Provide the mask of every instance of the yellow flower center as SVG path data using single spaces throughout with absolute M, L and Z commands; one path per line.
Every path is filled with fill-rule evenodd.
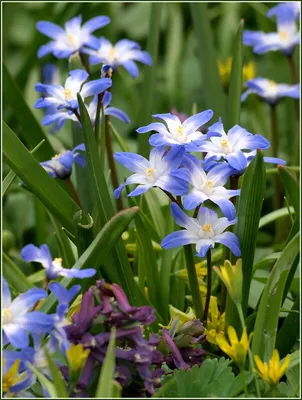
M 113 46 L 109 51 L 109 56 L 113 59 L 115 59 L 117 55 L 117 52 L 115 48 Z
M 15 361 L 11 367 L 7 372 L 3 374 L 2 381 L 2 388 L 4 393 L 8 393 L 11 387 L 18 383 L 22 378 L 22 376 L 18 375 L 18 371 L 20 363 L 19 359 Z
M 269 88 L 271 89 L 275 89 L 277 85 L 275 81 L 269 80 Z
M 226 139 L 222 139 L 220 142 L 221 146 L 226 147 L 228 147 L 229 143 L 230 142 Z
M 145 171 L 147 176 L 150 177 L 154 175 L 154 168 L 147 168 Z
M 62 258 L 55 258 L 53 261 L 53 263 L 59 266 L 62 266 Z
M 204 224 L 202 228 L 203 231 L 206 232 L 210 232 L 212 229 L 212 225 L 210 224 Z
M 212 190 L 213 186 L 213 182 L 209 180 L 207 180 L 207 184 Z
M 65 97 L 66 100 L 72 100 L 72 97 L 73 99 L 72 93 L 70 89 L 66 88 L 63 93 Z
M 177 129 L 177 132 L 179 136 L 182 136 L 184 134 L 184 130 L 182 126 L 180 124 Z
M 79 37 L 71 33 L 68 33 L 67 36 L 68 40 L 71 44 L 76 45 L 79 43 Z
M 2 318 L 3 324 L 8 324 L 10 321 L 12 317 L 12 314 L 9 308 L 4 308 L 2 311 Z
M 280 35 L 281 40 L 287 40 L 289 35 L 287 34 L 289 33 L 284 30 L 281 30 L 279 33 L 279 37 Z

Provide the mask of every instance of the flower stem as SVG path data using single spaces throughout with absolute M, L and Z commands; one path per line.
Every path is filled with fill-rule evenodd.
M 257 395 L 258 398 L 261 397 L 258 380 L 255 371 L 253 356 L 252 352 L 249 346 L 248 352 L 250 369 L 253 374 L 254 374 L 255 384 Z M 236 305 L 241 325 L 243 331 L 246 327 L 243 313 L 241 303 L 238 303 L 237 301 Z
M 300 115 L 299 100 L 295 100 L 296 114 L 296 138 L 293 142 L 293 146 L 294 146 L 293 150 L 294 160 L 294 164 L 299 162 L 300 137 L 300 132 L 299 125 Z M 291 76 L 291 82 L 294 86 L 298 81 L 298 75 L 296 67 L 294 60 L 293 54 L 291 54 L 291 55 L 287 57 L 289 64 Z
M 95 134 L 96 146 L 99 153 L 99 137 L 100 123 L 100 119 L 102 107 L 103 92 L 98 95 L 97 109 L 96 111 L 95 128 L 94 132 Z
M 291 76 L 291 80 L 293 85 L 297 83 L 298 81 L 298 76 L 297 71 L 294 60 L 293 54 L 291 54 L 291 55 L 287 57 L 289 64 Z
M 118 180 L 118 176 L 115 161 L 113 156 L 113 152 L 112 143 L 110 135 L 110 122 L 109 117 L 108 115 L 104 115 L 105 121 L 105 135 L 106 147 L 108 162 L 111 173 L 111 181 L 114 189 L 118 187 L 119 185 Z M 123 208 L 123 204 L 122 199 L 120 196 L 116 201 L 116 206 L 118 211 L 121 211 Z
M 176 203 L 177 204 L 181 206 L 181 202 L 180 205 L 179 202 L 174 198 L 172 194 L 167 191 L 163 189 L 161 189 L 169 198 L 171 201 Z
M 248 394 L 246 382 L 244 372 L 244 368 L 241 368 L 240 371 L 241 377 L 242 375 L 243 385 L 244 389 L 245 397 L 248 397 Z
M 207 291 L 205 305 L 203 316 L 203 321 L 207 322 L 208 313 L 210 302 L 211 292 L 212 280 L 212 276 L 211 257 L 211 250 L 209 249 L 206 255 L 207 257 Z
M 79 207 L 82 208 L 81 205 L 79 198 L 75 189 L 73 183 L 72 183 L 70 178 L 66 178 L 68 179 L 65 179 L 67 185 L 70 190 L 71 193 L 74 200 Z
M 192 246 L 190 245 L 185 245 L 184 248 L 185 255 L 186 261 L 186 266 L 188 274 L 189 282 L 192 296 L 193 304 L 195 311 L 196 317 L 202 320 L 202 306 L 200 293 L 198 280 L 192 252 Z
M 274 104 L 275 105 L 271 105 L 271 131 L 272 147 L 272 151 L 273 157 L 277 157 L 278 155 L 278 139 L 277 124 L 277 120 L 276 105 Z M 275 175 L 275 194 L 276 208 L 279 209 L 282 207 L 281 191 L 280 180 L 279 175 Z
M 86 71 L 90 76 L 91 73 L 90 68 L 88 63 L 87 60 L 86 56 L 82 53 L 79 53 L 79 54 L 81 61 L 82 64 Z

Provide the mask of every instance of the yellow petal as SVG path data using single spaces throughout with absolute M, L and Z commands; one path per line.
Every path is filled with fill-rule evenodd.
M 285 358 L 285 359 L 280 369 L 280 372 L 281 376 L 279 377 L 283 376 L 287 369 L 288 369 L 290 360 L 290 355 L 288 354 Z
M 223 352 L 229 355 L 231 355 L 228 353 L 233 353 L 231 347 L 224 336 L 217 335 L 215 339 L 217 344 L 221 349 Z
M 234 327 L 230 326 L 228 326 L 228 335 L 231 345 L 235 345 L 239 343 L 236 331 L 235 331 Z

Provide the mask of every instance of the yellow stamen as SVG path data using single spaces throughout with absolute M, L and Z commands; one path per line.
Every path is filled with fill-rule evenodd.
M 3 324 L 5 324 L 9 323 L 10 320 L 12 316 L 12 314 L 9 308 L 4 308 L 2 311 L 2 318 Z
M 57 264 L 62 265 L 62 258 L 56 258 L 52 261 Z
M 177 129 L 177 131 L 180 136 L 184 134 L 184 130 L 182 126 L 180 124 Z
M 71 100 L 73 98 L 72 93 L 70 89 L 66 88 L 63 93 L 65 97 L 66 100 Z
M 229 141 L 226 139 L 222 139 L 220 142 L 221 146 L 226 147 L 229 145 Z
M 212 225 L 210 224 L 204 224 L 202 228 L 203 231 L 206 232 L 210 232 L 212 229 Z
M 269 87 L 273 89 L 277 86 L 276 82 L 272 80 L 269 80 Z
M 213 188 L 213 182 L 209 180 L 207 180 L 207 185 L 211 188 Z
M 286 40 L 288 37 L 288 32 L 284 31 L 286 30 L 281 30 L 279 33 L 280 38 L 284 40 Z
M 147 168 L 145 171 L 147 176 L 149 176 L 149 177 L 154 175 L 154 168 Z

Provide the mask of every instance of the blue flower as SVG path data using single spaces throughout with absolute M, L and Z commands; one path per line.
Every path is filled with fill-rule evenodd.
M 125 39 L 119 41 L 113 46 L 108 40 L 102 37 L 96 41 L 92 42 L 88 45 L 93 49 L 84 49 L 85 53 L 89 54 L 89 61 L 91 65 L 102 63 L 110 65 L 115 71 L 120 65 L 124 67 L 130 75 L 134 78 L 138 77 L 139 71 L 135 61 L 137 61 L 150 66 L 152 65 L 152 59 L 149 53 L 142 51 L 140 47 L 136 42 Z
M 210 200 L 219 206 L 225 216 L 230 220 L 235 220 L 236 212 L 234 205 L 229 199 L 240 194 L 240 190 L 228 190 L 222 185 L 225 185 L 229 177 L 232 173 L 232 170 L 228 164 L 219 163 L 206 174 L 200 164 L 193 161 L 187 157 L 183 162 L 184 167 L 172 172 L 172 175 L 191 183 L 193 187 L 189 193 L 183 197 L 183 205 L 186 210 L 191 210 L 204 203 L 205 201 Z
M 55 123 L 55 129 L 60 130 L 64 124 L 66 120 L 71 120 L 79 123 L 77 117 L 73 114 L 69 114 L 67 111 L 63 110 L 61 111 L 57 111 L 50 115 L 45 116 L 42 121 L 42 125 L 49 125 Z M 110 106 L 112 95 L 111 93 L 106 91 L 103 96 L 102 102 L 104 111 L 104 115 L 109 115 L 114 117 L 126 123 L 131 122 L 127 114 L 118 108 Z M 88 107 L 86 106 L 88 112 L 93 125 L 95 124 L 96 114 L 97 111 L 98 95 L 95 95 Z M 102 111 L 100 117 L 100 123 L 102 120 Z M 79 110 L 76 111 L 80 114 Z
M 29 344 L 28 336 L 27 332 L 32 333 L 45 333 L 51 331 L 53 324 L 50 316 L 38 311 L 28 311 L 40 300 L 47 297 L 47 293 L 44 290 L 35 288 L 31 289 L 12 300 L 10 291 L 6 280 L 2 277 L 2 319 L 3 341 L 3 345 L 10 343 L 17 348 L 26 348 Z
M 86 71 L 80 69 L 69 71 L 69 76 L 66 81 L 64 87 L 60 85 L 49 85 L 38 83 L 35 86 L 35 90 L 42 93 L 44 97 L 38 99 L 35 104 L 35 108 L 44 108 L 56 106 L 58 110 L 63 109 L 69 110 L 70 115 L 78 108 L 77 94 L 79 93 L 84 100 L 87 97 L 101 93 L 111 87 L 112 83 L 111 78 L 102 78 L 84 83 L 87 79 L 89 75 Z
M 293 12 L 296 19 L 298 20 L 300 15 L 301 5 L 300 1 L 293 1 L 295 2 L 290 2 L 280 3 L 274 7 L 269 10 L 267 14 L 267 17 L 271 18 L 273 16 L 277 16 L 281 15 L 289 10 Z
M 157 114 L 152 117 L 164 120 L 168 126 L 166 126 L 162 123 L 152 123 L 146 126 L 137 129 L 137 133 L 144 133 L 152 131 L 156 131 L 157 133 L 150 136 L 149 143 L 153 146 L 185 146 L 186 151 L 195 151 L 201 142 L 208 137 L 199 131 L 197 129 L 208 122 L 213 117 L 213 110 L 207 110 L 187 118 L 182 124 L 178 117 L 169 113 L 165 114 Z
M 249 89 L 243 93 L 241 97 L 242 103 L 250 94 L 254 93 L 261 97 L 268 103 L 273 105 L 277 103 L 282 97 L 289 97 L 297 99 L 301 98 L 300 97 L 300 84 L 291 85 L 285 84 L 278 84 L 274 81 L 259 77 L 246 81 L 245 86 Z
M 58 58 L 69 58 L 74 53 L 78 51 L 82 51 L 82 47 L 85 45 L 91 45 L 97 42 L 97 40 L 91 33 L 98 29 L 103 27 L 110 22 L 110 18 L 103 16 L 99 16 L 91 19 L 82 25 L 82 19 L 81 15 L 73 18 L 65 23 L 65 29 L 54 23 L 47 21 L 39 21 L 37 24 L 37 30 L 54 40 L 39 48 L 38 53 L 38 57 L 40 58 L 52 52 L 54 56 Z
M 241 170 L 244 159 L 244 153 L 259 149 L 263 150 L 269 148 L 270 144 L 268 140 L 259 134 L 254 135 L 238 125 L 236 125 L 229 130 L 227 134 L 225 133 L 221 119 L 216 123 L 209 127 L 209 134 L 215 133 L 221 137 L 211 137 L 209 141 L 203 141 L 198 150 L 207 153 L 204 159 L 206 163 L 212 161 L 218 161 L 222 159 L 227 161 L 231 167 L 237 170 Z
M 265 33 L 261 31 L 244 31 L 243 36 L 243 43 L 249 46 L 253 46 L 254 53 L 259 54 L 263 54 L 269 51 L 277 51 L 277 49 L 289 57 L 292 53 L 296 44 L 300 44 L 300 34 L 297 29 L 296 20 L 296 12 L 291 8 L 287 7 L 283 7 L 281 11 L 282 12 L 274 11 L 277 17 L 277 32 L 271 33 Z
M 59 283 L 57 282 L 51 282 L 48 286 L 51 291 L 56 297 L 58 300 L 59 304 L 69 304 L 79 292 L 81 290 L 81 286 L 80 285 L 76 285 L 72 286 L 69 290 L 67 289 Z
M 62 258 L 56 258 L 53 260 L 49 249 L 47 245 L 43 244 L 40 248 L 35 246 L 32 244 L 28 244 L 23 248 L 21 252 L 21 256 L 25 261 L 30 262 L 38 262 L 42 264 L 46 271 L 46 276 L 48 280 L 52 280 L 57 278 L 59 276 L 74 278 L 87 278 L 91 277 L 95 275 L 96 271 L 95 269 L 86 269 L 80 270 L 76 268 L 66 269 L 62 267 Z
M 168 249 L 186 245 L 189 244 L 196 244 L 196 251 L 198 256 L 203 257 L 206 255 L 207 251 L 215 246 L 215 243 L 223 244 L 233 252 L 236 257 L 241 255 L 239 240 L 235 234 L 231 232 L 223 232 L 226 228 L 237 223 L 236 219 L 230 221 L 224 217 L 219 219 L 215 212 L 205 207 L 200 207 L 197 218 L 191 218 L 185 214 L 177 204 L 173 203 L 171 205 L 171 211 L 174 219 L 177 224 L 185 229 L 171 233 L 166 237 L 163 240 L 161 244 L 163 248 Z
M 121 152 L 115 153 L 114 158 L 121 164 L 135 173 L 129 177 L 126 182 L 119 186 L 114 193 L 115 198 L 119 197 L 121 192 L 126 185 L 133 184 L 139 184 L 136 189 L 129 194 L 129 196 L 137 196 L 145 192 L 152 187 L 158 187 L 170 193 L 177 195 L 184 195 L 188 190 L 188 184 L 182 180 L 172 176 L 170 171 L 177 169 L 181 163 L 185 152 L 184 148 L 179 146 L 172 149 L 168 152 L 164 146 L 154 148 L 150 153 L 150 161 L 135 153 Z
M 54 178 L 65 179 L 69 178 L 72 172 L 72 167 L 75 162 L 83 168 L 86 164 L 84 157 L 77 151 L 85 151 L 85 144 L 81 144 L 77 146 L 71 151 L 69 150 L 59 155 L 54 156 L 51 160 L 40 163 L 41 166 L 47 171 L 50 176 Z

